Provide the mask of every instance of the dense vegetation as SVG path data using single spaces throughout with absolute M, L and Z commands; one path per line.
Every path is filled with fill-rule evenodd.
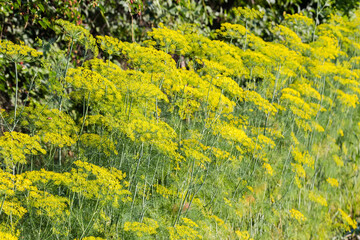
M 0 104 L 0 161 L 0 239 L 7 239 L 238 239 L 328 239 L 357 234 L 359 230 L 357 220 L 360 216 L 360 121 L 359 108 L 360 82 L 360 11 L 347 12 L 348 16 L 334 11 L 320 19 L 320 11 L 311 18 L 300 13 L 283 14 L 281 24 L 276 24 L 262 11 L 245 7 L 231 8 L 230 22 L 222 22 L 217 29 L 209 22 L 188 23 L 197 15 L 195 10 L 188 11 L 189 16 L 173 23 L 170 12 L 168 24 L 158 21 L 153 29 L 139 34 L 135 16 L 147 9 L 148 5 L 131 8 L 128 34 L 116 33 L 117 26 L 108 25 L 109 29 L 93 29 L 90 20 L 81 25 L 88 12 L 101 10 L 102 21 L 111 21 L 112 13 L 96 7 L 97 2 L 81 2 L 89 8 L 71 8 L 77 1 L 62 1 L 67 4 L 51 8 L 47 11 L 40 1 L 32 0 L 38 7 L 32 14 L 41 13 L 31 20 L 20 17 L 27 7 L 19 1 L 2 7 L 3 17 L 14 21 L 3 23 L 0 42 Z M 190 9 L 197 1 L 181 1 L 178 6 Z M 57 9 L 68 20 L 56 19 Z M 130 6 L 138 1 L 124 2 Z M 35 27 L 26 31 L 28 24 Z M 209 3 L 213 11 L 219 11 Z

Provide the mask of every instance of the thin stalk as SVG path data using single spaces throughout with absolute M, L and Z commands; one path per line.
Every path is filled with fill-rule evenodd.
M 134 19 L 132 15 L 131 16 L 131 30 L 132 38 L 132 42 L 135 42 L 134 31 Z M 130 13 L 131 15 L 131 12 Z
M 82 234 L 80 238 L 81 239 L 82 239 L 90 226 L 90 225 L 93 221 L 93 219 L 96 213 L 97 214 L 99 210 L 99 208 L 98 210 L 100 200 L 100 196 L 97 200 L 97 202 L 95 208 L 96 209 L 91 217 L 91 218 L 88 224 Z
M 188 198 L 189 194 L 191 190 L 191 184 L 193 180 L 195 168 L 195 160 L 193 160 L 191 170 L 190 180 L 189 182 L 191 183 L 189 183 L 185 197 L 183 198 L 179 207 L 177 216 L 174 223 L 174 228 L 177 223 L 180 217 L 183 210 L 183 208 L 187 198 Z
M 65 78 L 67 74 L 68 69 L 71 56 L 72 51 L 73 49 L 74 41 L 72 38 L 70 49 L 68 54 L 66 66 L 64 71 L 64 75 L 63 77 Z M 59 107 L 59 111 L 63 110 L 62 109 L 62 101 L 63 97 L 61 96 L 60 95 Z
M 16 125 L 16 118 L 17 110 L 18 94 L 18 77 L 17 62 L 14 62 L 15 66 L 15 70 L 16 84 L 15 98 L 15 102 L 14 117 L 14 125 L 12 131 L 15 129 Z
M 86 104 L 84 100 L 84 105 L 85 103 L 86 107 L 84 107 L 83 111 L 84 117 L 83 115 L 83 120 L 81 128 L 79 135 L 81 135 L 84 127 L 85 121 L 88 113 L 89 105 L 90 94 L 91 94 L 89 91 L 88 96 Z
M 5 199 L 7 195 L 5 194 L 2 201 L 0 209 L 0 215 L 1 215 L 3 207 L 5 200 Z

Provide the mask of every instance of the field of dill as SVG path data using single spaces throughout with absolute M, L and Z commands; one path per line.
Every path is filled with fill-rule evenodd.
M 0 109 L 0 240 L 27 239 L 81 239 L 88 240 L 121 239 L 339 239 L 347 234 L 356 234 L 359 230 L 356 219 L 360 216 L 360 114 L 359 110 L 360 76 L 360 11 L 349 18 L 332 15 L 327 23 L 316 25 L 312 19 L 300 14 L 286 15 L 283 23 L 270 29 L 273 41 L 265 41 L 249 30 L 247 25 L 226 23 L 208 36 L 201 35 L 196 25 L 184 24 L 173 30 L 162 25 L 147 33 L 147 40 L 140 43 L 128 43 L 109 36 L 93 36 L 83 27 L 61 20 L 55 22 L 60 44 L 40 39 L 32 46 L 0 40 L 0 65 L 11 68 L 16 83 L 12 109 Z M 29 78 L 29 89 L 36 89 L 44 95 L 36 101 L 18 84 L 22 78 Z M 248 9 L 237 9 L 248 23 L 261 16 L 261 12 Z

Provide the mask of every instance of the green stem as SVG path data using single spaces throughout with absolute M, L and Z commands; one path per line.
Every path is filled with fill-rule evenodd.
M 16 118 L 17 110 L 18 94 L 18 77 L 17 62 L 15 62 L 15 69 L 16 85 L 15 100 L 14 118 L 14 123 L 12 131 L 15 129 L 16 125 Z
M 84 113 L 82 125 L 79 135 L 80 136 L 82 134 L 86 118 L 87 114 L 88 114 L 89 102 L 90 97 L 90 93 L 89 91 L 86 105 L 86 110 L 85 108 L 83 115 Z
M 71 56 L 72 51 L 73 49 L 74 41 L 72 38 L 72 40 L 69 52 L 68 54 L 66 66 L 64 72 L 64 76 L 63 76 L 65 80 L 69 66 L 69 64 Z M 60 96 L 59 109 L 60 112 L 62 109 L 62 102 L 63 98 L 64 97 Z

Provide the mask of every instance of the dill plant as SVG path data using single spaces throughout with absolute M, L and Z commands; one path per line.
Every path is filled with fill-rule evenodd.
M 16 66 L 19 59 L 13 56 L 41 58 L 49 94 L 39 102 L 18 106 L 17 96 L 12 111 L 1 110 L 2 133 L 0 137 L 1 179 L 0 190 L 1 214 L 0 236 L 9 239 L 216 239 L 260 239 L 264 238 L 299 239 L 340 237 L 347 231 L 356 231 L 359 212 L 359 139 L 360 129 L 358 113 L 359 77 L 358 41 L 359 11 L 350 19 L 333 14 L 328 23 L 319 25 L 303 15 L 285 15 L 284 25 L 278 25 L 269 30 L 273 35 L 273 42 L 268 42 L 252 32 L 252 21 L 263 14 L 257 10 L 237 9 L 244 17 L 240 24 L 224 23 L 210 38 L 197 33 L 197 28 L 189 24 L 174 30 L 163 25 L 148 33 L 148 39 L 142 43 L 130 43 L 108 36 L 93 36 L 84 28 L 62 20 L 56 20 L 58 34 L 66 41 L 65 45 L 50 43 L 43 53 L 27 46 L 6 41 L 0 41 L 0 54 Z M 316 34 L 309 33 L 310 27 Z

